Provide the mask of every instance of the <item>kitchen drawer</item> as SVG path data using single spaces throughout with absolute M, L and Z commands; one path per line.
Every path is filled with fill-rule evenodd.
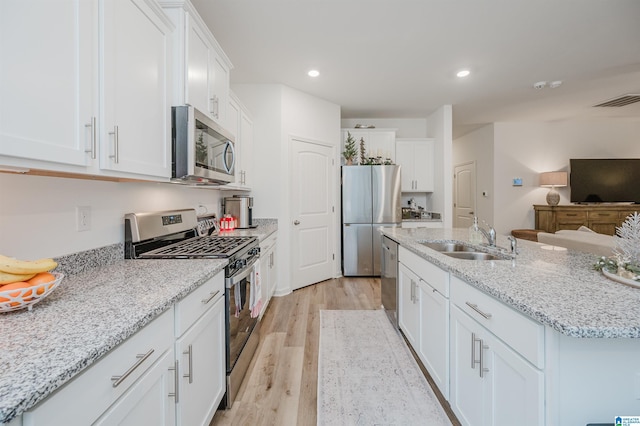
M 455 303 L 458 307 L 528 360 L 538 368 L 544 368 L 544 326 L 537 322 L 515 311 L 501 302 L 456 277 L 451 277 L 451 302 Z
M 420 278 L 446 297 L 449 297 L 449 273 L 417 255 L 400 246 L 398 260 L 411 270 Z
M 151 366 L 173 347 L 174 338 L 172 334 L 173 320 L 173 309 L 169 309 L 111 351 L 97 362 L 32 409 L 23 414 L 23 426 L 62 425 L 70 426 L 91 424 L 136 382 Z M 115 388 L 112 376 L 124 376 L 129 369 L 131 373 Z
M 266 252 L 277 243 L 277 233 L 275 232 L 271 234 L 267 238 L 259 243 L 260 248 L 261 252 L 261 255 Z
M 179 337 L 221 297 L 224 297 L 225 287 L 224 276 L 224 272 L 220 272 L 208 281 L 197 288 L 191 293 L 183 299 L 176 303 L 175 308 L 175 337 Z
M 577 222 L 587 222 L 587 211 L 556 211 L 556 220 L 558 223 Z

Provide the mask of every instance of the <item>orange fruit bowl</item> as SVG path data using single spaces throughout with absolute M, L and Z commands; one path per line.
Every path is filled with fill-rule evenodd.
M 27 281 L 7 284 L 0 287 L 0 312 L 8 312 L 26 308 L 31 311 L 33 305 L 43 299 L 53 291 L 60 283 L 64 277 L 63 273 L 52 272 L 41 274 Z

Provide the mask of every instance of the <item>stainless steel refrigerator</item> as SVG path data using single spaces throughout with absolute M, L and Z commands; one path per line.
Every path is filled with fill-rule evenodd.
M 342 166 L 342 263 L 344 276 L 380 276 L 380 266 L 382 238 L 379 232 L 380 227 L 393 227 L 401 225 L 401 189 L 400 166 L 396 165 L 382 166 Z

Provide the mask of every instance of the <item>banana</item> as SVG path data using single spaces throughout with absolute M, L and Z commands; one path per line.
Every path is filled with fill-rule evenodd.
M 16 274 L 8 273 L 0 271 L 0 285 L 6 284 L 14 282 L 25 281 L 35 276 L 35 273 L 31 274 Z M 2 291 L 1 286 L 0 291 Z
M 50 258 L 46 258 L 32 261 L 28 261 L 20 260 L 1 255 L 0 256 L 0 272 L 4 272 L 14 274 L 35 274 L 41 272 L 49 271 L 53 269 L 57 266 L 57 262 Z

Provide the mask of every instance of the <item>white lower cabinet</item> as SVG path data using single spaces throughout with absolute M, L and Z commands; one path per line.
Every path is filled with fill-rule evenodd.
M 449 300 L 426 282 L 421 280 L 419 284 L 420 322 L 420 333 L 418 354 L 428 372 L 446 399 L 449 395 Z
M 400 290 L 399 311 L 399 326 L 416 353 L 445 398 L 449 396 L 449 301 L 447 297 L 449 290 L 449 274 L 404 248 L 400 246 L 399 251 L 398 285 Z
M 89 368 L 35 407 L 23 414 L 23 426 L 53 425 L 82 426 L 99 421 L 103 424 L 114 424 L 103 420 L 118 418 L 126 424 L 131 424 L 128 419 L 134 419 L 137 414 L 135 405 L 141 403 L 153 409 L 158 417 L 171 416 L 169 405 L 174 405 L 174 401 L 167 391 L 162 397 L 159 390 L 166 391 L 173 388 L 173 376 L 168 369 L 173 363 L 173 309 L 170 309 L 118 346 Z M 136 424 L 145 425 L 153 425 L 157 423 L 144 422 Z M 175 415 L 172 422 L 156 424 L 175 424 Z
M 275 291 L 277 284 L 277 266 L 276 262 L 277 246 L 277 234 L 273 233 L 266 239 L 260 243 L 260 264 L 261 286 L 261 295 L 263 304 L 260 315 L 262 316 L 266 310 L 269 302 Z
M 224 325 L 225 304 L 223 296 L 217 298 L 213 306 L 198 320 L 188 330 L 183 336 L 176 341 L 176 357 L 178 361 L 178 372 L 179 382 L 177 402 L 178 420 L 177 424 L 185 426 L 196 425 L 208 425 L 212 419 L 225 391 L 225 367 Z
M 136 426 L 209 425 L 225 392 L 225 323 L 224 272 L 220 272 L 111 351 L 97 362 L 22 416 L 22 426 L 83 426 L 91 424 L 108 426 L 116 424 Z
M 414 349 L 418 348 L 418 343 L 420 328 L 420 316 L 419 293 L 417 285 L 419 279 L 415 273 L 414 273 L 403 264 L 399 262 L 398 271 L 398 278 L 399 294 L 398 307 L 399 313 L 398 318 L 399 326 L 406 338 Z
M 173 372 L 175 355 L 172 348 L 164 354 L 135 384 L 93 424 L 97 426 L 109 426 L 113 425 L 130 426 L 151 425 L 156 426 L 171 426 L 176 424 L 174 399 L 170 395 L 174 392 L 175 376 Z
M 544 425 L 544 375 L 521 356 L 460 309 L 454 305 L 451 309 L 451 387 L 449 402 L 458 420 L 464 425 L 503 425 L 507 424 Z

